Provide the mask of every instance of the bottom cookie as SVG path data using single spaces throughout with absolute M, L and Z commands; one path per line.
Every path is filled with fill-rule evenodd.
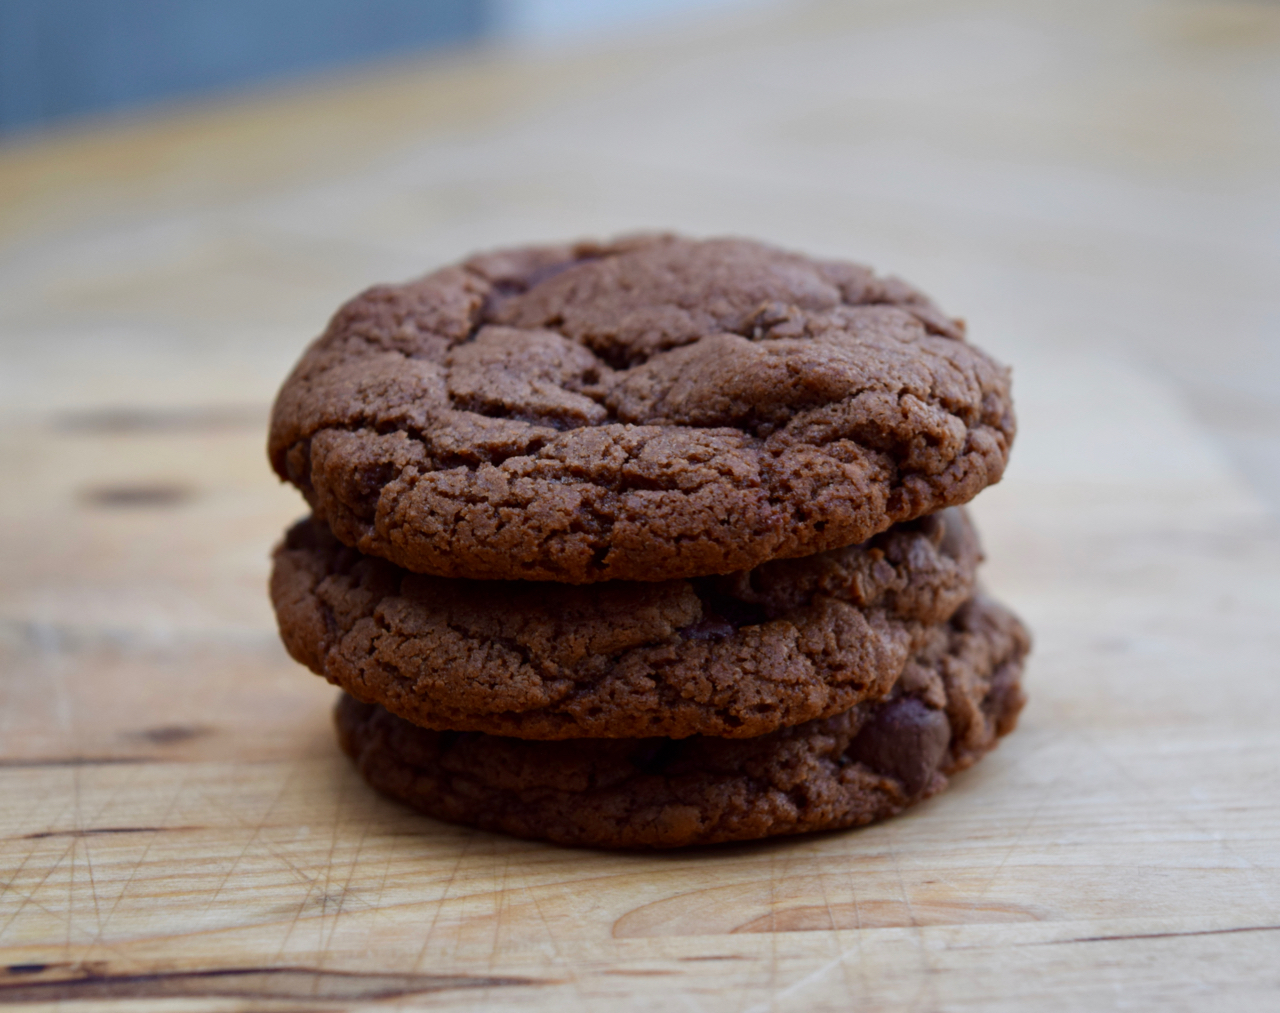
M 950 622 L 938 625 L 886 699 L 752 739 L 720 739 L 711 737 L 529 741 L 480 733 L 424 730 L 376 706 L 342 695 L 335 712 L 340 742 L 370 785 L 427 814 L 446 821 L 564 844 L 619 848 L 668 848 L 850 827 L 885 818 L 945 788 L 948 776 L 972 764 L 1013 728 L 1024 700 L 1019 681 L 1030 638 L 1015 616 L 988 599 L 977 598 L 962 606 Z

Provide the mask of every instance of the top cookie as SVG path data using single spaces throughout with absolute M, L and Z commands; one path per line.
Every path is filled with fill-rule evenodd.
M 300 488 L 315 512 L 344 543 L 417 572 L 454 577 L 588 582 L 682 578 L 749 569 L 769 559 L 802 556 L 862 541 L 896 523 L 967 501 L 1002 474 L 1015 430 L 1007 370 L 963 340 L 963 327 L 906 284 L 852 264 L 814 260 L 742 240 L 693 241 L 661 235 L 612 243 L 523 249 L 483 255 L 404 285 L 372 288 L 345 305 L 288 378 L 274 405 L 268 451 L 276 472 Z

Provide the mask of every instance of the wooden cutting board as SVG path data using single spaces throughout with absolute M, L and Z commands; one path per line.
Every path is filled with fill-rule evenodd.
M 1013 4 L 872 6 L 867 35 L 831 3 L 780 29 L 741 30 L 711 71 L 698 41 L 521 72 L 484 60 L 250 106 L 217 107 L 198 121 L 129 125 L 35 143 L 0 156 L 0 192 L 19 195 L 0 214 L 0 335 L 5 355 L 0 497 L 0 1002 L 34 1009 L 289 1010 L 380 1008 L 567 1010 L 1274 1010 L 1280 997 L 1280 531 L 1140 345 L 1203 366 L 1204 324 L 1219 321 L 1224 356 L 1245 312 L 1277 305 L 1258 275 L 1181 255 L 1167 236 L 1201 234 L 1168 211 L 1157 172 L 1067 177 L 1037 156 L 1083 123 L 1108 123 L 1117 90 L 1045 92 L 1033 117 L 1001 117 L 1024 96 L 987 79 L 990 60 L 954 61 L 954 38 L 1023 40 L 996 53 L 1071 55 L 1087 24 Z M 268 551 L 303 503 L 268 472 L 263 451 L 268 399 L 304 342 L 345 294 L 499 240 L 617 230 L 655 222 L 774 236 L 793 245 L 878 257 L 974 306 L 974 337 L 1013 363 L 1021 430 L 1006 480 L 976 501 L 989 588 L 1025 617 L 1037 640 L 1025 677 L 1030 701 L 1017 731 L 945 793 L 897 819 L 857 831 L 654 855 L 571 850 L 443 825 L 373 794 L 335 748 L 329 714 L 335 691 L 286 658 L 265 598 Z M 950 67 L 927 104 L 904 85 L 877 119 L 838 87 L 857 68 L 915 66 Z M 1179 212 L 1218 223 L 1216 257 L 1255 249 L 1250 217 L 1186 189 Z M 956 94 L 991 114 L 954 146 L 891 147 L 903 122 L 937 138 L 964 112 Z M 733 81 L 749 67 L 782 68 L 776 81 L 814 83 L 807 107 Z M 1138 28 L 1119 19 L 1104 32 L 1117 66 L 1133 64 Z M 974 170 L 972 136 L 1017 155 L 991 175 Z M 828 123 L 884 144 L 831 148 Z M 758 146 L 761 132 L 794 146 L 794 163 Z M 1061 197 L 1010 211 L 1020 192 Z M 1203 62 L 1177 81 L 1194 96 Z M 1133 153 L 1122 130 L 1107 151 Z M 1272 164 L 1256 144 L 1248 166 Z
M 161 1009 L 324 1008 L 384 999 L 437 1008 L 632 1009 L 1065 1008 L 1133 1002 L 1141 1007 L 1266 1008 L 1280 967 L 1280 741 L 1274 716 L 1280 704 L 1280 543 L 1270 522 L 1151 381 L 1108 360 L 1027 358 L 1018 371 L 1023 420 L 1016 468 L 975 507 L 989 552 L 988 583 L 1027 618 L 1038 640 L 1026 677 L 1031 700 L 1018 731 L 942 796 L 897 819 L 859 831 L 658 855 L 590 853 L 441 825 L 371 793 L 334 748 L 328 716 L 334 692 L 283 655 L 262 602 L 266 550 L 299 505 L 264 469 L 259 426 L 153 420 L 158 432 L 100 418 L 57 430 L 9 430 L 4 500 L 6 603 L 28 617 L 5 623 L 0 833 L 0 1002 L 154 1000 Z

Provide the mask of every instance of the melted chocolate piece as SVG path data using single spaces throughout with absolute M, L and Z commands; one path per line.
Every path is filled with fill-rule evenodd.
M 737 628 L 734 624 L 722 617 L 714 615 L 709 615 L 690 625 L 681 629 L 679 633 L 683 640 L 696 640 L 717 641 L 729 638 L 736 632 Z
M 742 600 L 716 590 L 713 580 L 699 580 L 694 582 L 695 590 L 702 604 L 703 615 L 700 620 L 680 630 L 680 636 L 686 640 L 722 640 L 732 636 L 741 628 L 766 622 L 768 618 L 766 609 L 759 604 Z
M 903 697 L 881 708 L 850 745 L 847 756 L 901 782 L 907 795 L 914 795 L 927 787 L 946 754 L 951 735 L 950 725 L 944 713 L 930 708 L 914 697 Z

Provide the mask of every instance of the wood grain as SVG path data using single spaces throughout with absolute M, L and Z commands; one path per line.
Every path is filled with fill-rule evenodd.
M 0 152 L 0 465 L 0 1004 L 30 1009 L 291 1010 L 379 1008 L 604 1010 L 1271 1010 L 1280 992 L 1280 537 L 1265 469 L 1280 390 L 1276 357 L 1280 132 L 1263 107 L 1280 86 L 1280 19 L 1258 4 L 1087 5 L 963 3 L 805 5 L 557 59 L 493 55 L 26 143 Z M 369 791 L 334 747 L 330 688 L 288 661 L 264 596 L 268 550 L 303 504 L 271 477 L 263 455 L 267 404 L 289 365 L 336 304 L 368 281 L 401 278 L 485 245 L 655 226 L 760 235 L 810 251 L 861 257 L 911 278 L 969 317 L 974 339 L 1014 364 L 1021 430 L 1007 479 L 976 502 L 990 588 L 1025 616 L 1036 637 L 1021 728 L 946 793 L 897 819 L 854 832 L 663 854 L 589 854 L 431 822 Z

